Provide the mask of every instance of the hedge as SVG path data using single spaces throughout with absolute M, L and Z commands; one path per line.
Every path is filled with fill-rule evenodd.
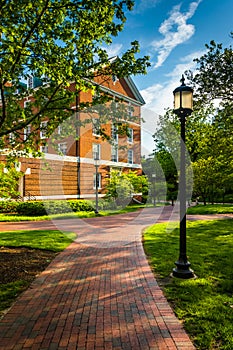
M 17 209 L 18 202 L 9 200 L 1 200 L 0 203 L 0 213 L 15 213 L 16 211 L 16 207 Z
M 5 213 L 15 212 L 20 215 L 33 216 L 40 216 L 53 214 L 73 212 L 86 211 L 90 212 L 94 210 L 94 209 L 90 202 L 83 200 L 49 200 L 47 201 L 30 201 L 24 202 L 4 201 L 0 202 L 0 212 Z

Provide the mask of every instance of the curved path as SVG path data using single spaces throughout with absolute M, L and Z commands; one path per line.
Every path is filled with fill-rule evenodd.
M 0 321 L 0 350 L 34 349 L 83 350 L 96 349 L 103 350 L 140 349 L 144 350 L 151 349 L 189 350 L 195 349 L 179 321 L 175 316 L 156 281 L 145 256 L 141 241 L 141 233 L 144 228 L 157 222 L 177 219 L 176 209 L 172 207 L 144 209 L 138 212 L 102 218 L 61 220 L 38 222 L 0 223 L 0 230 L 5 231 L 23 229 L 58 229 L 64 232 L 69 231 L 77 232 L 78 237 L 71 245 L 56 257 L 48 267 L 17 300 L 11 308 Z

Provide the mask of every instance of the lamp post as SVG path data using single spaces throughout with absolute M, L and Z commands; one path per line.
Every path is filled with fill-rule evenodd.
M 153 190 L 153 204 L 155 208 L 156 205 L 156 191 L 155 187 L 156 183 L 156 174 L 154 173 L 152 173 L 151 177 L 152 175 Z
M 176 268 L 173 269 L 173 276 L 176 277 L 185 279 L 194 278 L 194 272 L 190 268 L 190 263 L 187 258 L 186 251 L 186 168 L 186 160 L 185 133 L 185 129 L 186 117 L 192 113 L 193 103 L 193 89 L 190 87 L 185 85 L 184 81 L 185 81 L 184 77 L 182 74 L 181 86 L 177 87 L 173 92 L 174 96 L 174 113 L 177 114 L 180 119 L 181 130 L 180 134 L 181 138 L 180 143 L 180 178 L 179 182 L 180 206 L 180 248 L 178 261 L 175 262 Z
M 98 186 L 99 182 L 98 173 L 99 161 L 98 163 L 99 159 L 97 152 L 94 157 L 95 174 L 95 203 L 96 207 L 95 208 L 95 213 L 97 214 L 99 213 L 98 208 Z

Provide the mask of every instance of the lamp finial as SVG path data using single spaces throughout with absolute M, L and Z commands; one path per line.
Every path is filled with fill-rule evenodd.
M 184 81 L 185 81 L 184 75 L 182 73 L 182 77 L 180 81 L 182 84 L 183 87 L 185 85 Z

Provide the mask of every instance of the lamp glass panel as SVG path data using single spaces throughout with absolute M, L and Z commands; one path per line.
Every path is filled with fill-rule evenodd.
M 182 91 L 182 106 L 180 107 L 184 108 L 193 109 L 193 103 L 192 92 L 190 91 Z
M 174 96 L 174 108 L 175 110 L 180 108 L 181 107 L 180 104 L 180 91 L 179 91 L 175 93 Z

